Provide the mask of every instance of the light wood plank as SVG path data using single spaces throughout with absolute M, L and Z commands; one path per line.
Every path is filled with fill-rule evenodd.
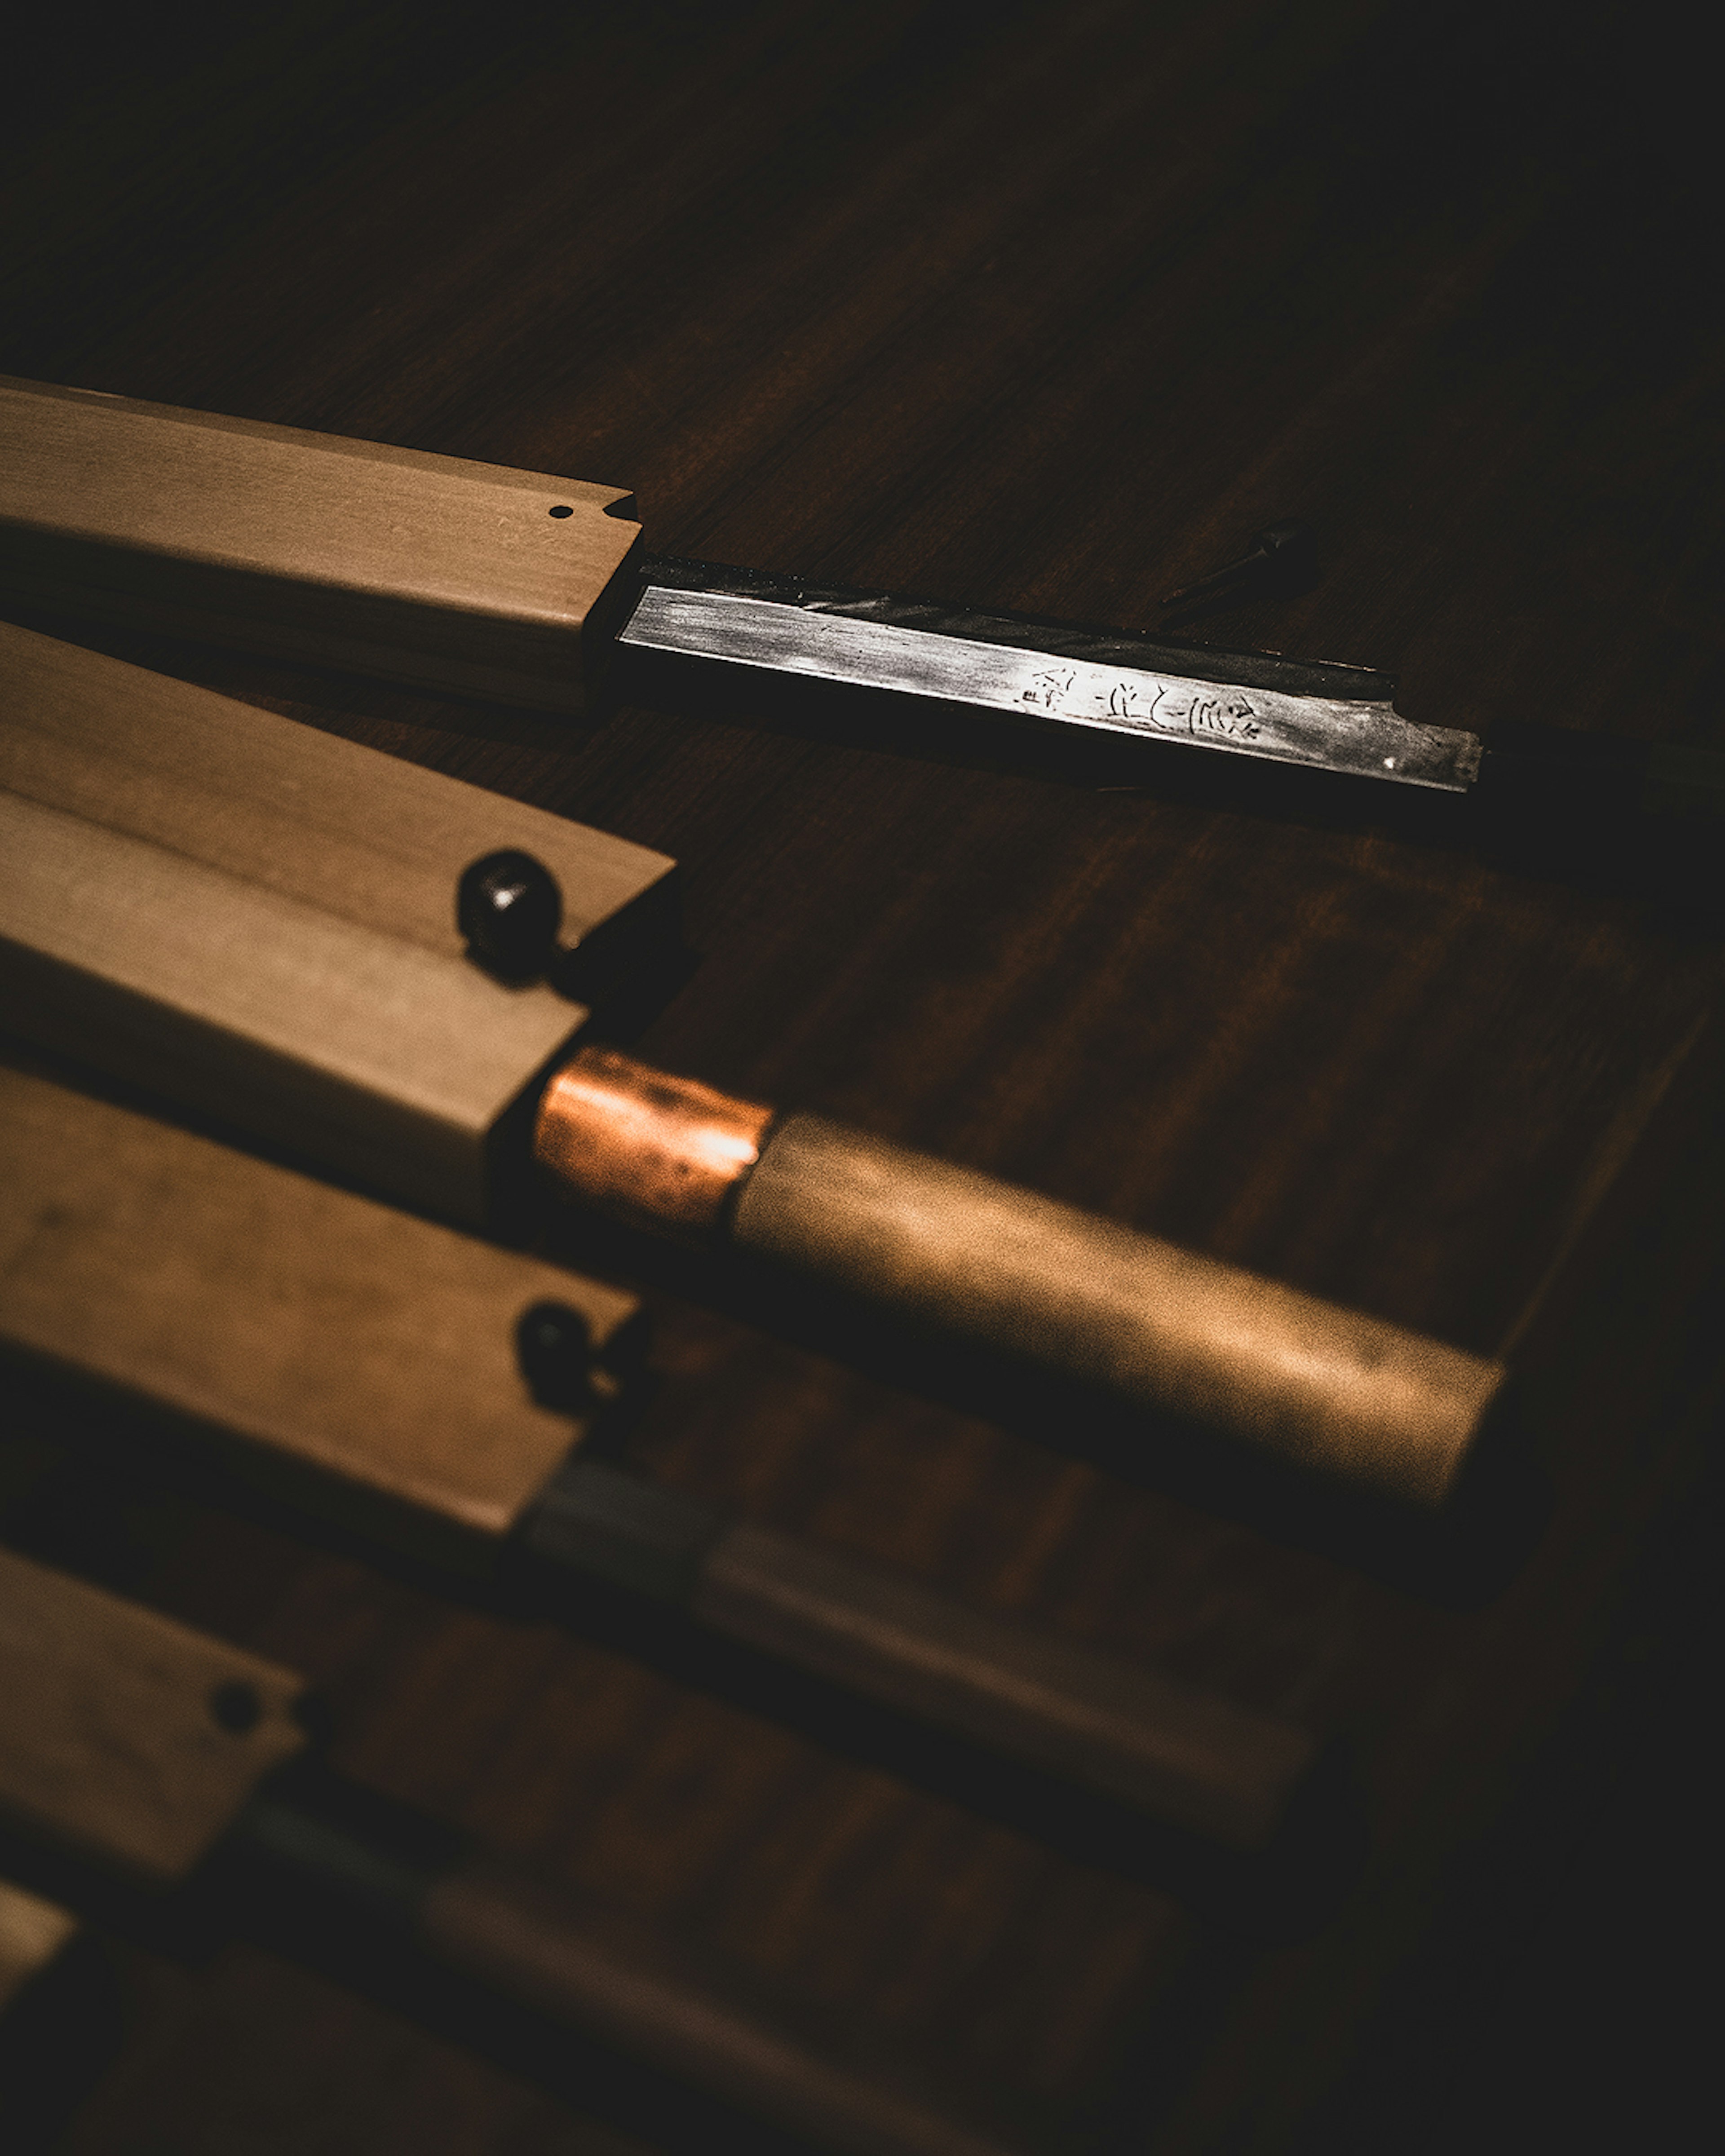
M 0 672 L 7 693 L 0 719 L 0 787 L 177 851 L 373 930 L 459 956 L 454 916 L 454 881 L 471 859 L 506 846 L 535 854 L 557 876 L 564 897 L 563 942 L 572 948 L 671 878 L 675 864 L 654 850 L 215 693 L 10 624 L 0 624 Z
M 222 640 L 237 646 L 552 711 L 579 711 L 591 671 L 634 590 L 632 562 L 640 534 L 626 490 L 49 385 L 0 378 L 0 586 L 17 601 Z
M 182 683 L 0 624 L 0 977 L 17 1028 L 44 1044 L 157 1087 L 269 1138 L 314 1151 L 331 1167 L 407 1202 L 476 1224 L 490 1205 L 490 1145 L 499 1123 L 585 1020 L 586 1012 L 545 985 L 502 986 L 467 962 L 454 920 L 455 883 L 469 862 L 501 847 L 521 847 L 544 860 L 563 891 L 570 947 L 602 933 L 630 952 L 649 947 L 667 923 L 673 864 L 665 856 Z
M 295 1471 L 324 1510 L 377 1530 L 380 1504 L 407 1512 L 398 1534 L 422 1521 L 444 1554 L 441 1525 L 491 1538 L 507 1532 L 586 1426 L 534 1403 L 516 1366 L 513 1328 L 525 1308 L 550 1298 L 577 1309 L 602 1349 L 636 1313 L 635 1299 L 566 1271 L 474 1240 L 33 1075 L 0 1067 L 0 1342 L 14 1354 L 89 1381 L 190 1425 L 224 1449 L 244 1471 Z
M 264 1776 L 300 1749 L 305 1736 L 293 1712 L 305 1686 L 296 1674 L 3 1549 L 0 1555 L 0 1811 L 61 1845 L 156 1884 L 183 1877 L 226 1828 Z
M 44 1972 L 80 1932 L 80 1922 L 70 1912 L 4 1880 L 0 1880 L 0 2012 L 3 2012 L 28 1983 Z

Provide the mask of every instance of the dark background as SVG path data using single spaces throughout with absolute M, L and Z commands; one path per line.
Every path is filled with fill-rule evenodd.
M 1722 1169 L 1711 1035 L 1719 942 L 1710 909 L 1584 875 L 1540 875 L 1397 819 L 1070 767 L 994 738 L 701 707 L 619 709 L 581 728 L 137 638 L 109 648 L 668 850 L 685 865 L 695 970 L 639 1039 L 644 1055 L 746 1092 L 812 1105 L 1486 1352 L 1512 1347 L 1557 1503 L 1532 1559 L 1494 1599 L 1445 1607 L 1296 1515 L 1234 1524 L 1224 1464 L 1196 1495 L 1153 1430 L 1126 1449 L 1057 1403 L 1017 1414 L 798 1315 L 777 1337 L 737 1283 L 590 1235 L 578 1247 L 654 1297 L 662 1382 L 632 1449 L 654 1476 L 1285 1715 L 1353 1746 L 1372 1834 L 1363 1874 L 1300 1938 L 1266 1941 L 1173 1890 L 1015 1829 L 593 1638 L 528 1626 L 143 1483 L 18 1504 L 10 1531 L 316 1677 L 349 1771 L 793 1986 L 864 2033 L 993 2094 L 1046 2147 L 1167 2152 L 1472 2149 L 1668 2136 L 1700 2095 L 1712 1813 Z M 7 90 L 0 370 L 632 486 L 655 549 L 1131 627 L 1277 516 L 1310 518 L 1324 551 L 1315 590 L 1194 624 L 1196 634 L 1394 670 L 1407 716 L 1485 732 L 1511 719 L 1722 747 L 1717 190 L 1702 56 L 1648 10 L 1252 1 L 952 8 L 880 5 L 35 10 Z M 578 2075 L 558 2092 L 259 1948 L 231 1947 L 193 1968 L 116 1948 L 106 1965 L 114 2041 L 86 2046 L 54 2097 L 76 2153 L 480 2156 L 691 2145 L 702 2133 Z

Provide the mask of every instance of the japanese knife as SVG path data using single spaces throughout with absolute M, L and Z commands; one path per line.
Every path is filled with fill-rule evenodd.
M 608 676 L 620 692 L 670 668 L 758 687 L 798 683 L 979 712 L 1051 733 L 1136 745 L 1145 783 L 1196 753 L 1466 801 L 1481 837 L 1512 829 L 1538 848 L 1592 849 L 1601 824 L 1687 832 L 1725 814 L 1725 757 L 1708 751 L 1514 722 L 1494 728 L 1489 746 L 1471 732 L 1409 721 L 1392 707 L 1393 680 L 1363 669 L 1162 642 L 1140 633 L 1063 624 L 643 554 L 632 496 L 619 488 L 67 388 L 0 379 L 0 597 L 11 603 L 215 639 L 233 646 L 549 711 L 577 712 Z
M 1006 2144 L 922 2089 L 900 2061 L 869 2072 L 845 2056 L 844 2041 L 739 1968 L 678 1943 L 331 1769 L 310 1750 L 301 1712 L 308 1687 L 298 1674 L 6 1548 L 0 1552 L 0 1865 L 28 1880 L 24 1891 L 0 1882 L 0 1922 L 22 1935 L 15 1954 L 0 1930 L 0 1972 L 9 1957 L 24 1974 L 75 1927 L 63 1904 L 151 1944 L 200 1946 L 236 1932 L 317 1956 L 336 1948 L 349 1981 L 393 1952 L 480 1988 L 521 2015 L 586 2036 L 833 2156 L 1005 2156 Z
M 588 1013 L 559 988 L 594 950 L 633 965 L 662 920 L 667 858 L 264 711 L 18 627 L 0 624 L 0 988 L 11 1029 L 389 1199 L 472 1228 L 492 1225 L 518 1178 L 684 1240 L 739 1250 L 1143 1414 L 1178 1417 L 1300 1467 L 1421 1508 L 1443 1505 L 1502 1395 L 1502 1366 L 813 1115 L 790 1113 L 652 1070 L 580 1034 Z
M 922 1729 L 908 1755 L 923 1758 L 931 1727 L 983 1763 L 963 1779 L 986 1807 L 1019 1769 L 1081 1792 L 1093 1829 L 1136 1844 L 1148 1824 L 1238 1853 L 1267 1848 L 1317 1753 L 1307 1733 L 1194 1686 L 964 1604 L 849 1553 L 738 1519 L 592 1455 L 590 1435 L 639 1364 L 639 1310 L 632 1296 L 0 1063 L 0 1368 L 42 1371 L 131 1409 L 106 1446 L 182 1456 L 195 1483 L 252 1489 L 444 1576 L 488 1583 L 506 1604 L 558 1618 L 598 1603 L 614 1609 L 624 1640 L 682 1622 L 814 1678 L 792 1688 L 826 1727 L 866 1722 L 865 1700 Z

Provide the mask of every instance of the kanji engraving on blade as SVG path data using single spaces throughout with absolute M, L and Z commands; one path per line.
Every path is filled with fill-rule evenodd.
M 648 585 L 619 642 L 1019 715 L 1027 718 L 1461 793 L 1477 773 L 1481 744 L 1471 734 L 1406 721 L 1385 701 L 1255 686 L 1076 660 L 1013 642 L 947 634 L 742 594 Z

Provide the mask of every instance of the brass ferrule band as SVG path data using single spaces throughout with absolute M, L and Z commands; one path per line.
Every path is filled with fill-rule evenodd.
M 561 1193 L 633 1224 L 696 1240 L 706 1237 L 718 1226 L 727 1196 L 758 1158 L 774 1110 L 734 1098 L 696 1081 L 663 1073 L 607 1047 L 588 1047 L 553 1075 L 542 1099 L 533 1134 L 532 1155 Z

